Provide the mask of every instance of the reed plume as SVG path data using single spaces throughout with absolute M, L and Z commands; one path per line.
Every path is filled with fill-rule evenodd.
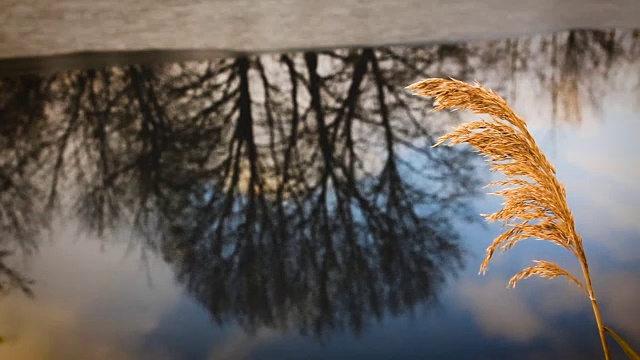
M 440 138 L 434 147 L 447 142 L 451 145 L 467 142 L 485 156 L 493 171 L 503 173 L 507 179 L 492 182 L 486 186 L 498 186 L 507 187 L 492 193 L 505 197 L 504 208 L 492 214 L 481 214 L 489 221 L 502 221 L 508 229 L 496 238 L 487 249 L 485 258 L 480 267 L 480 273 L 484 275 L 496 249 L 506 251 L 522 240 L 530 238 L 552 242 L 570 251 L 577 259 L 581 266 L 584 283 L 562 267 L 552 262 L 535 260 L 535 265 L 524 269 L 510 279 L 509 286 L 514 287 L 520 280 L 535 276 L 550 278 L 563 276 L 580 287 L 590 299 L 606 360 L 610 357 L 605 331 L 589 272 L 588 262 L 583 248 L 582 239 L 576 230 L 573 215 L 567 204 L 565 189 L 556 177 L 556 170 L 543 153 L 527 129 L 525 121 L 515 114 L 504 99 L 492 91 L 484 88 L 478 83 L 472 85 L 452 79 L 428 79 L 408 86 L 415 94 L 435 98 L 434 112 L 448 108 L 469 110 L 476 114 L 487 114 L 490 118 L 463 124 Z

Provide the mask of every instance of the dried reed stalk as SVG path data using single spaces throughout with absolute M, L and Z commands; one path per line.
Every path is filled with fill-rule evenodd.
M 508 229 L 494 240 L 487 251 L 479 273 L 484 274 L 496 249 L 508 250 L 520 241 L 529 238 L 550 241 L 570 251 L 578 260 L 581 266 L 585 284 L 557 264 L 541 260 L 535 260 L 536 265 L 524 269 L 510 279 L 509 286 L 514 287 L 521 280 L 535 275 L 547 278 L 563 276 L 579 286 L 590 298 L 606 360 L 610 355 L 604 328 L 589 272 L 588 264 L 580 236 L 576 231 L 573 216 L 567 204 L 565 189 L 555 176 L 556 170 L 540 149 L 527 129 L 525 121 L 516 115 L 503 98 L 477 83 L 473 85 L 451 79 L 428 79 L 408 86 L 415 94 L 436 98 L 435 111 L 448 108 L 469 110 L 477 114 L 487 114 L 491 118 L 463 124 L 453 131 L 441 137 L 434 147 L 449 141 L 450 145 L 467 143 L 474 147 L 487 158 L 492 170 L 506 175 L 506 180 L 492 182 L 486 186 L 511 186 L 493 193 L 505 197 L 504 208 L 496 213 L 483 215 L 487 220 L 504 222 Z

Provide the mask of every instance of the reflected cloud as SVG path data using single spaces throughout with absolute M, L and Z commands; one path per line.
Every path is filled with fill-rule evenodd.
M 610 272 L 596 278 L 597 282 L 596 284 L 599 296 L 599 302 L 602 302 L 603 316 L 606 320 L 608 325 L 618 332 L 637 349 L 638 344 L 637 339 L 640 339 L 640 326 L 635 315 L 639 313 L 640 307 L 638 300 L 640 289 L 637 273 L 627 272 Z
M 527 343 L 543 335 L 547 328 L 547 324 L 528 304 L 527 298 L 515 291 L 506 291 L 505 283 L 499 280 L 491 280 L 484 282 L 467 282 L 460 284 L 457 302 L 463 307 L 470 311 L 477 324 L 487 335 L 521 343 Z
M 54 239 L 59 241 L 42 246 L 33 265 L 32 275 L 39 283 L 35 298 L 27 301 L 16 293 L 3 298 L 0 310 L 0 332 L 6 341 L 0 348 L 0 358 L 33 359 L 53 358 L 130 359 L 140 358 L 140 350 L 136 341 L 155 329 L 162 314 L 172 309 L 179 295 L 179 289 L 173 287 L 171 273 L 156 260 L 150 260 L 147 271 L 152 274 L 155 286 L 151 288 L 145 284 L 145 276 L 129 276 L 146 270 L 141 269 L 137 252 L 132 252 L 129 257 L 123 259 L 122 255 L 127 247 L 123 244 L 111 244 L 109 254 L 103 254 L 95 241 L 80 241 L 72 234 L 55 232 Z M 164 359 L 162 352 L 153 353 L 153 358 Z M 73 264 L 72 272 L 69 267 L 69 262 Z
M 15 328 L 7 329 L 3 325 L 2 332 L 6 334 L 7 342 L 0 347 L 0 356 L 4 358 L 35 359 L 56 358 L 131 359 L 135 357 L 126 349 L 122 349 L 119 339 L 115 339 L 107 334 L 101 334 L 97 337 L 86 334 L 87 324 L 70 308 L 55 308 L 36 303 L 24 303 L 14 304 L 3 301 L 2 324 L 14 324 Z
M 220 349 L 213 349 L 208 358 L 210 360 L 224 360 L 245 359 L 249 358 L 253 349 L 258 346 L 275 339 L 279 338 L 280 334 L 276 331 L 265 329 L 260 329 L 254 334 L 248 334 L 242 331 L 238 331 L 233 334 L 230 339 L 226 339 L 224 343 Z
M 566 174 L 562 174 L 568 188 L 573 190 L 574 196 L 584 205 L 574 206 L 579 228 L 583 228 L 591 241 L 597 242 L 599 246 L 606 247 L 619 262 L 630 262 L 640 259 L 635 245 L 640 237 L 640 227 L 636 214 L 637 205 L 640 201 L 640 189 L 636 180 L 640 177 L 633 145 L 636 141 L 634 135 L 638 129 L 638 119 L 631 114 L 618 112 L 610 115 L 616 119 L 609 118 L 606 123 L 599 125 L 599 135 L 586 139 L 569 141 L 563 145 L 567 170 Z M 598 143 L 595 147 L 592 142 Z
M 597 333 L 589 301 L 583 292 L 573 285 L 561 280 L 528 280 L 516 289 L 506 289 L 506 283 L 498 280 L 477 280 L 473 279 L 462 282 L 456 293 L 456 304 L 470 312 L 476 323 L 485 335 L 510 341 L 523 347 L 523 358 L 541 358 L 542 354 L 549 356 L 548 352 L 535 353 L 530 346 L 543 338 L 556 349 L 554 353 L 560 357 L 578 357 L 583 358 L 588 354 L 599 354 L 600 350 L 597 345 Z M 632 340 L 640 336 L 640 329 L 634 316 L 639 310 L 637 297 L 640 292 L 635 272 L 628 271 L 618 271 L 610 269 L 602 269 L 594 275 L 594 284 L 606 324 L 622 334 L 624 338 Z M 566 320 L 573 317 L 580 317 L 587 328 L 589 336 L 594 342 L 583 347 L 572 348 L 576 338 L 566 332 Z
M 621 186 L 623 191 L 640 197 L 640 189 L 635 179 L 640 178 L 640 171 L 636 165 L 637 161 L 633 146 L 635 140 L 635 135 L 640 128 L 637 119 L 637 115 L 615 111 L 610 111 L 605 118 L 606 123 L 599 126 L 598 133 L 566 144 L 566 160 L 572 164 L 578 166 L 594 175 L 605 177 L 616 185 Z M 589 141 L 597 141 L 597 146 L 593 146 Z
M 576 286 L 562 279 L 553 279 L 550 281 L 543 280 L 538 283 L 524 285 L 530 288 L 530 292 L 538 294 L 537 308 L 541 312 L 542 316 L 552 319 L 559 316 L 584 313 L 588 315 L 591 310 L 588 299 L 582 291 Z M 579 269 L 574 269 L 571 273 L 579 274 Z

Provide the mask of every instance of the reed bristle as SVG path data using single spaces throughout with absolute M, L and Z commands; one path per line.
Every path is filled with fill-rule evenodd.
M 500 221 L 505 223 L 508 229 L 494 240 L 487 250 L 485 258 L 480 268 L 480 273 L 485 273 L 496 249 L 508 250 L 523 239 L 531 238 L 550 241 L 569 250 L 580 259 L 583 255 L 580 236 L 576 233 L 573 217 L 567 205 L 564 187 L 560 184 L 555 175 L 555 169 L 542 152 L 527 129 L 526 122 L 516 115 L 504 99 L 492 91 L 484 88 L 477 82 L 473 85 L 452 79 L 428 79 L 408 86 L 415 94 L 436 98 L 435 111 L 451 108 L 466 109 L 478 114 L 488 114 L 490 118 L 462 124 L 454 130 L 440 137 L 435 145 L 467 143 L 484 155 L 491 166 L 492 171 L 503 173 L 508 179 L 492 182 L 486 186 L 502 186 L 507 188 L 492 192 L 505 198 L 504 208 L 497 212 L 483 216 L 489 221 Z M 532 267 L 528 276 L 520 276 L 517 280 L 534 275 L 551 274 L 541 271 L 552 267 Z M 572 275 L 563 270 L 559 275 L 575 279 Z
M 560 276 L 564 276 L 577 285 L 584 291 L 586 291 L 583 284 L 579 280 L 555 263 L 541 260 L 533 260 L 537 265 L 525 268 L 510 279 L 508 285 L 510 287 L 515 287 L 520 280 L 528 278 L 532 276 L 538 276 L 551 279 Z

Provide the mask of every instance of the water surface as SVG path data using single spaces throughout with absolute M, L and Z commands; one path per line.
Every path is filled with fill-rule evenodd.
M 461 113 L 430 113 L 431 101 L 409 95 L 403 87 L 425 77 L 452 77 L 467 81 L 477 80 L 503 95 L 529 124 L 532 132 L 557 169 L 584 241 L 605 321 L 639 347 L 640 329 L 637 322 L 640 269 L 638 206 L 640 199 L 638 154 L 640 63 L 639 31 L 574 31 L 499 41 L 408 47 L 345 49 L 274 54 L 152 66 L 132 65 L 40 75 L 8 76 L 0 80 L 0 284 L 3 296 L 0 300 L 0 357 L 23 359 L 111 358 L 189 359 L 280 358 L 432 358 L 439 359 L 562 358 L 601 359 L 599 340 L 588 299 L 565 280 L 526 279 L 515 289 L 505 289 L 507 280 L 534 259 L 554 260 L 577 274 L 580 267 L 565 249 L 529 239 L 493 261 L 486 276 L 476 275 L 486 247 L 500 232 L 499 225 L 485 224 L 478 214 L 499 210 L 501 199 L 485 195 L 481 185 L 495 178 L 474 152 L 464 147 L 431 149 L 438 135 L 473 116 Z

